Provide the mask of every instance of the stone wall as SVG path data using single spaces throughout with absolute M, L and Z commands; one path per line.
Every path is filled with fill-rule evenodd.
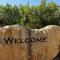
M 60 36 L 60 27 L 58 26 L 53 25 L 47 26 L 41 29 L 32 29 L 28 30 L 21 26 L 17 25 L 12 25 L 8 26 L 0 27 L 0 60 L 51 60 L 57 55 L 59 51 L 59 48 L 60 44 L 59 46 L 60 42 L 59 44 Z

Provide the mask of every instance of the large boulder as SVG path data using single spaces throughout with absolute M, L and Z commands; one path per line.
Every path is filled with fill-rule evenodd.
M 59 26 L 51 25 L 45 27 L 40 29 L 32 29 L 28 30 L 21 26 L 17 25 L 12 25 L 8 26 L 0 27 L 0 60 L 52 60 L 55 56 L 56 58 L 56 56 L 59 52 L 60 40 L 59 42 L 60 38 L 60 27 Z
M 60 27 L 58 26 L 52 25 L 48 25 L 50 26 L 47 26 L 41 29 L 34 29 L 30 30 L 32 31 L 31 35 L 32 33 L 32 37 L 38 38 L 36 37 L 41 38 L 42 37 L 43 38 L 45 39 L 40 39 L 40 40 L 40 42 L 38 42 L 32 43 L 32 52 L 33 60 L 51 60 L 59 53 L 59 49 L 60 41 L 59 43 L 60 37 Z M 41 41 L 41 40 L 43 40 L 45 41 Z
M 19 25 L 10 25 L 10 26 L 4 26 L 4 27 L 0 27 L 0 60 L 27 60 L 27 44 L 26 43 L 20 43 L 17 41 L 16 40 L 19 40 L 21 38 L 23 40 L 25 39 L 25 36 L 26 36 L 26 32 L 25 32 L 25 29 L 22 26 L 19 26 Z M 8 40 L 9 40 L 9 41 Z M 8 41 L 8 42 L 7 41 Z

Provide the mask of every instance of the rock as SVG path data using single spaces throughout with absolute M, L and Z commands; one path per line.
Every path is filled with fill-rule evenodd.
M 12 25 L 8 26 L 0 27 L 0 60 L 53 60 L 58 54 L 59 56 L 58 52 L 59 53 L 60 39 L 60 27 L 55 25 L 50 25 L 40 29 L 30 29 L 29 31 L 23 27 L 18 25 Z
M 38 37 L 39 38 L 43 36 L 43 37 L 47 37 L 46 41 L 47 39 L 47 42 L 41 42 L 43 43 L 39 42 L 38 43 L 36 42 L 37 43 L 32 43 L 32 50 L 33 60 L 51 60 L 56 56 L 59 51 L 59 50 L 60 41 L 59 43 L 60 38 L 60 27 L 59 26 L 51 25 L 49 26 L 47 26 L 41 29 L 32 29 L 32 37 Z
M 27 60 L 27 44 L 26 43 L 22 44 L 13 44 L 12 40 L 12 37 L 16 39 L 21 38 L 22 38 L 23 41 L 25 38 L 25 30 L 22 26 L 16 25 L 10 25 L 12 26 L 8 26 L 2 27 L 0 29 L 0 60 Z M 9 43 L 7 45 L 6 42 L 4 40 L 5 37 L 6 41 L 8 41 L 9 39 Z M 12 43 L 12 44 L 10 43 L 11 41 Z M 23 35 L 24 35 L 24 36 L 23 37 Z

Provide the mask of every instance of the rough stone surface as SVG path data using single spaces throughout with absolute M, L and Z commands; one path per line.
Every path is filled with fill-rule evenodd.
M 39 42 L 37 44 L 37 42 L 32 44 L 32 50 L 33 60 L 51 60 L 56 56 L 59 51 L 59 47 L 60 41 L 59 43 L 60 37 L 60 27 L 59 26 L 51 25 L 49 26 L 47 26 L 41 29 L 32 29 L 32 37 L 40 37 L 44 36 L 47 37 L 47 42 L 41 42 L 43 43 Z
M 18 44 L 20 37 L 23 42 L 24 42 L 27 37 L 28 39 L 29 35 L 28 30 L 21 26 L 17 25 L 12 25 L 8 26 L 0 27 L 0 60 L 28 60 L 29 56 L 28 49 L 29 51 L 28 46 L 29 43 L 19 43 Z M 33 52 L 30 54 L 32 55 L 32 59 L 30 60 L 51 60 L 57 55 L 59 51 L 60 41 L 60 27 L 59 26 L 51 25 L 49 26 L 47 26 L 41 29 L 31 29 L 31 37 L 34 38 L 38 38 L 36 37 L 41 38 L 42 36 L 42 38 L 46 37 L 46 42 L 40 42 L 42 41 L 36 42 L 38 41 L 34 42 L 31 42 L 31 44 L 32 44 L 30 48 L 33 49 L 29 52 Z M 13 36 L 13 38 L 18 40 L 17 42 L 15 41 L 14 40 L 12 44 L 9 43 L 7 45 L 4 40 L 4 38 L 10 40 L 7 38 L 11 37 L 10 38 L 11 40 Z M 15 43 L 17 44 L 14 44 Z
M 21 26 L 17 25 L 12 25 L 10 26 L 1 27 L 0 30 L 0 41 L 3 41 L 2 43 L 0 42 L 0 60 L 27 60 L 27 44 L 24 43 L 20 44 L 6 44 L 4 43 L 4 38 L 8 39 L 6 38 L 11 37 L 13 37 L 17 39 L 19 38 L 23 38 L 21 39 L 24 40 L 26 35 L 25 33 L 25 29 Z

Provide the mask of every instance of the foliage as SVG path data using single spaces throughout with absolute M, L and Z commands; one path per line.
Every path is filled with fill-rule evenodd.
M 46 0 L 41 0 L 41 4 L 38 6 L 29 6 L 29 4 L 25 5 L 26 6 L 20 5 L 19 7 L 15 5 L 13 6 L 12 6 L 8 4 L 5 5 L 7 6 L 0 5 L 0 26 L 8 25 L 15 24 L 19 24 L 26 27 L 27 28 L 34 28 L 32 29 L 37 28 L 38 29 L 43 27 L 47 25 L 59 25 L 60 27 L 60 6 L 59 6 L 55 3 L 53 2 L 46 4 Z

